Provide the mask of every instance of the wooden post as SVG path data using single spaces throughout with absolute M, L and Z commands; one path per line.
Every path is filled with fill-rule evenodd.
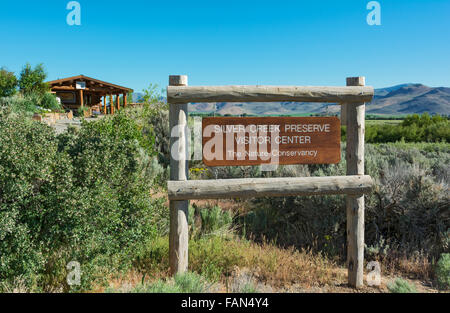
M 349 285 L 356 288 L 363 287 L 364 238 L 364 195 L 347 195 L 346 205 L 347 207 L 347 253 L 348 281 Z M 365 124 L 365 103 L 354 103 L 345 105 L 346 112 L 347 138 L 346 158 L 347 166 L 347 175 L 364 175 L 364 146 Z M 365 86 L 365 77 L 352 77 L 347 79 L 347 86 Z
M 187 157 L 188 149 L 187 144 L 188 140 L 186 132 L 188 115 L 188 107 L 187 103 L 179 104 L 173 104 L 169 103 L 169 122 L 171 134 L 170 143 L 170 179 L 173 181 L 184 181 L 188 180 L 188 162 Z M 171 274 L 182 273 L 187 271 L 188 267 L 188 213 L 189 201 L 170 201 L 170 224 L 169 247 L 169 256 L 170 270 Z M 180 76 L 169 76 L 169 86 L 187 86 L 187 76 L 182 75 Z
M 84 96 L 83 89 L 80 89 L 80 94 L 79 92 L 80 98 L 80 104 L 81 108 L 84 107 Z
M 128 107 L 127 106 L 127 93 L 123 93 L 123 100 L 124 108 Z
M 118 112 L 120 109 L 120 94 L 117 94 L 116 96 L 116 100 Z
M 114 114 L 114 103 L 113 96 L 114 95 L 110 94 L 110 114 Z
M 107 113 L 106 99 L 106 95 L 104 95 L 103 100 L 103 112 L 105 116 Z
M 358 86 L 360 87 L 365 86 L 365 77 L 350 77 L 346 79 L 347 86 Z M 346 119 L 347 114 L 346 107 L 347 109 L 347 104 L 343 103 L 341 105 L 341 125 L 346 125 L 347 123 L 347 117 Z

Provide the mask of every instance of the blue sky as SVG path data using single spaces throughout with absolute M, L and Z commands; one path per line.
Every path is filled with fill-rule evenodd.
M 28 1 L 12 1 L 2 0 L 0 6 L 0 65 L 18 73 L 26 62 L 34 64 L 43 62 L 51 79 L 82 74 L 133 88 L 138 92 L 152 82 L 166 87 L 169 74 L 189 74 L 189 85 L 265 84 L 270 85 L 343 85 L 347 76 L 367 76 L 367 84 L 377 88 L 408 82 L 416 82 L 434 86 L 450 86 L 450 0 L 381 0 L 381 26 L 369 26 L 366 22 L 368 0 L 332 1 L 275 1 L 254 0 L 198 1 L 134 1 L 81 0 L 81 26 L 69 26 L 66 22 L 68 0 Z

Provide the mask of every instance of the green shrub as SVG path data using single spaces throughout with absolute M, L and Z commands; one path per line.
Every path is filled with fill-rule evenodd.
M 81 106 L 83 107 L 79 107 L 76 112 L 76 116 L 84 118 L 85 116 L 85 112 L 88 112 L 89 110 L 89 108 L 85 106 Z
M 170 156 L 169 151 L 170 147 L 169 143 L 170 139 L 168 104 L 161 102 L 152 100 L 151 103 L 145 103 L 140 106 L 131 109 L 125 110 L 126 114 L 136 121 L 142 131 L 144 137 L 148 135 L 154 137 L 153 147 L 157 153 L 158 161 L 165 169 L 170 165 Z M 166 178 L 168 178 L 168 174 Z
M 45 109 L 47 109 L 53 111 L 60 111 L 63 109 L 62 108 L 61 104 L 57 101 L 56 96 L 50 93 L 46 93 L 42 95 L 39 102 L 39 106 Z
M 230 229 L 232 222 L 232 216 L 229 211 L 223 211 L 219 206 L 215 206 L 211 208 L 203 208 L 200 210 L 201 224 L 201 234 L 211 234 L 219 232 L 222 230 L 226 232 Z
M 9 97 L 0 98 L 0 109 L 8 113 L 6 114 L 13 113 L 17 113 L 24 114 L 30 116 L 39 111 L 37 107 L 38 103 L 38 99 L 33 97 L 34 98 L 28 97 L 30 96 L 25 97 L 19 94 Z
M 381 143 L 402 141 L 409 142 L 450 142 L 450 121 L 446 118 L 437 115 L 432 117 L 426 113 L 420 116 L 416 114 L 408 116 L 404 119 L 402 123 L 394 126 L 389 124 L 370 125 L 366 129 L 366 142 L 371 143 Z
M 20 74 L 19 80 L 18 84 L 21 92 L 25 95 L 34 94 L 32 93 L 42 96 L 49 91 L 49 87 L 47 83 L 44 82 L 47 77 L 47 73 L 45 71 L 43 64 L 39 64 L 32 68 L 30 64 L 27 63 L 23 68 Z
M 178 286 L 182 293 L 203 293 L 207 291 L 208 287 L 208 285 L 205 279 L 196 273 L 188 272 L 184 274 L 177 274 L 175 277 L 175 285 Z
M 40 95 L 35 93 L 29 93 L 31 94 L 23 95 L 19 94 L 10 97 L 0 98 L 0 107 L 3 107 L 3 109 L 7 109 L 15 113 L 32 115 L 34 113 L 39 113 L 42 111 L 46 112 L 51 111 L 57 112 L 62 110 L 62 107 L 56 99 L 54 95 L 50 93 L 45 93 L 44 95 Z
M 15 94 L 18 82 L 13 72 L 8 72 L 4 67 L 0 68 L 0 98 L 3 97 L 9 97 Z
M 32 291 L 77 291 L 89 289 L 93 281 L 99 281 L 107 275 L 130 267 L 135 253 L 145 240 L 156 237 L 161 230 L 167 227 L 167 222 L 161 224 L 162 216 L 167 214 L 160 201 L 152 199 L 148 194 L 151 188 L 152 176 L 148 146 L 142 147 L 132 120 L 103 119 L 100 124 L 84 124 L 79 131 L 72 130 L 59 136 L 55 135 L 53 129 L 43 124 L 3 110 L 0 114 L 0 262 L 0 281 L 11 282 L 17 277 L 22 277 L 27 287 Z M 82 271 L 81 286 L 69 287 L 66 282 L 67 271 L 66 264 L 74 260 L 80 262 Z
M 405 280 L 398 278 L 392 283 L 388 284 L 388 290 L 392 293 L 416 293 L 417 291 L 414 285 L 413 285 L 409 283 Z
M 211 281 L 215 282 L 224 276 L 229 276 L 231 273 L 235 265 L 243 265 L 245 260 L 242 255 L 236 251 L 234 246 L 225 243 L 235 239 L 220 237 L 207 237 L 189 241 L 189 267 L 190 271 L 197 272 Z
M 224 211 L 218 206 L 209 206 L 201 208 L 194 204 L 194 205 L 189 207 L 188 222 L 190 229 L 190 238 L 201 238 L 211 236 L 226 236 L 233 233 L 233 214 L 229 211 Z
M 438 283 L 439 288 L 442 289 L 449 289 L 450 287 L 450 253 L 443 253 L 437 263 L 436 268 L 436 275 Z
M 153 273 L 154 274 L 167 271 L 169 267 L 169 241 L 168 237 L 159 237 L 146 240 L 142 246 L 134 252 L 133 263 L 133 268 L 139 272 L 142 276 L 143 280 L 147 277 L 153 277 Z

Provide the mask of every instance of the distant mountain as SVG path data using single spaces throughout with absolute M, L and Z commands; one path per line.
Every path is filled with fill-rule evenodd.
M 135 92 L 133 93 L 132 94 L 132 103 L 138 103 L 142 98 L 143 100 L 144 94 L 139 92 Z M 161 96 L 159 100 L 165 102 L 166 100 L 166 98 L 162 96 Z
M 404 114 L 423 113 L 427 112 L 431 114 L 450 114 L 450 88 L 442 87 L 435 88 L 426 86 L 421 84 L 408 84 L 396 86 L 389 91 L 381 89 L 376 90 L 373 101 L 367 106 L 367 112 L 375 114 Z
M 366 112 L 373 114 L 381 114 L 394 115 L 419 113 L 441 114 L 450 115 L 450 88 L 444 87 L 430 87 L 420 84 L 416 84 L 408 83 L 384 88 L 376 89 L 374 97 L 371 103 L 367 104 Z M 339 106 L 331 104 L 306 103 L 284 102 L 275 102 L 273 103 L 199 103 L 190 105 L 190 111 L 199 112 L 216 112 L 223 115 L 227 114 L 236 115 L 248 114 L 253 115 L 267 115 L 271 114 L 286 115 L 312 113 L 327 113 L 339 112 Z
M 135 92 L 132 95 L 132 103 L 138 103 L 139 100 L 142 99 L 144 94 L 143 93 Z

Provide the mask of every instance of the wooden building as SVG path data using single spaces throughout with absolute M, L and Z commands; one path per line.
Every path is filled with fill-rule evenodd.
M 90 114 L 94 111 L 99 111 L 104 114 L 114 114 L 115 110 L 120 110 L 121 106 L 126 107 L 129 102 L 128 99 L 128 94 L 133 92 L 132 89 L 92 78 L 82 75 L 70 77 L 47 82 L 51 88 L 51 92 L 55 94 L 61 101 L 62 106 L 67 110 L 78 110 L 79 108 L 86 107 Z

